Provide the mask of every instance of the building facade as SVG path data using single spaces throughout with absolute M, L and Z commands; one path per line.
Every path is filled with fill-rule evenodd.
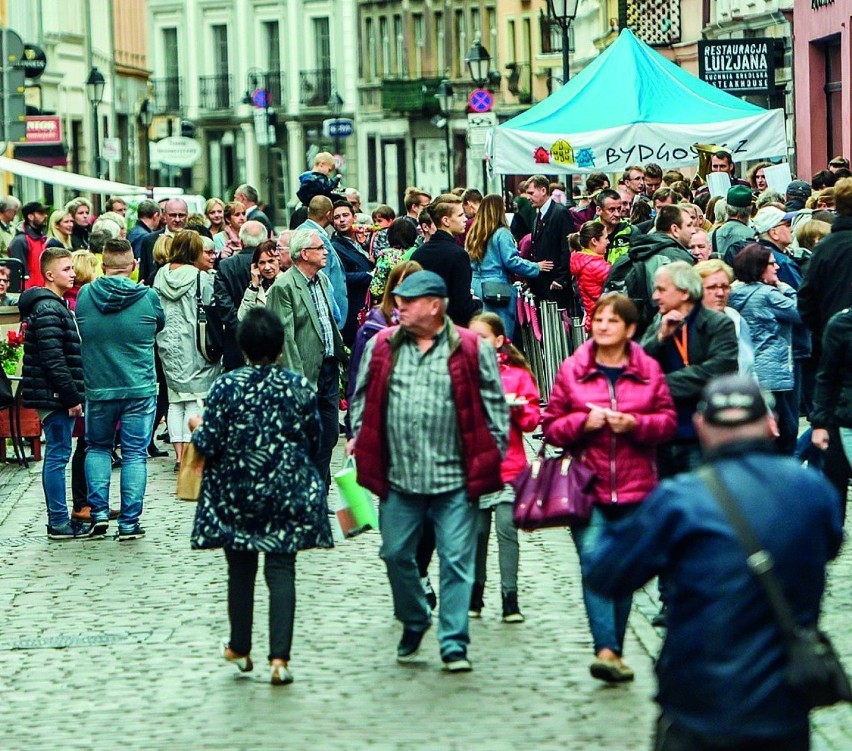
M 852 4 L 843 0 L 797 0 L 793 13 L 795 32 L 796 86 L 796 159 L 797 173 L 805 179 L 826 167 L 829 160 L 835 156 L 852 157 Z
M 161 181 L 181 185 L 189 192 L 228 199 L 242 181 L 256 186 L 275 223 L 286 224 L 287 214 L 294 204 L 299 175 L 311 166 L 313 155 L 324 149 L 338 153 L 343 175 L 358 173 L 354 138 L 333 138 L 324 123 L 331 118 L 353 118 L 357 102 L 357 45 L 354 0 L 223 0 L 201 3 L 190 0 L 148 0 L 151 37 L 149 48 L 153 79 L 152 165 Z M 157 141 L 178 134 L 199 141 L 201 158 L 190 167 L 171 166 L 159 158 Z

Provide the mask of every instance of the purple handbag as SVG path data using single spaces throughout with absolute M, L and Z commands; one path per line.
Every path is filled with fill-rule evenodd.
M 515 490 L 515 498 L 513 510 L 513 521 L 517 528 L 527 531 L 551 527 L 564 527 L 588 523 L 595 500 L 594 487 L 597 478 L 592 469 L 577 458 L 565 452 L 559 457 L 545 458 L 543 446 L 541 452 L 511 483 Z

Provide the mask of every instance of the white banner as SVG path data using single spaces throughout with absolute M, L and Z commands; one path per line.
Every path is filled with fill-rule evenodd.
M 696 143 L 717 143 L 731 152 L 735 162 L 788 155 L 783 110 L 770 110 L 754 116 L 727 121 L 695 125 L 647 123 L 632 124 L 598 131 L 571 133 L 567 127 L 564 135 L 508 129 L 499 125 L 494 131 L 490 154 L 494 171 L 503 174 L 567 173 L 620 172 L 630 165 L 655 162 L 664 169 L 698 164 L 698 154 L 694 147 Z

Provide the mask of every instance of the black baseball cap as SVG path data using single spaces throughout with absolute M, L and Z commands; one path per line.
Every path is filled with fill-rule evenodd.
M 29 202 L 24 204 L 21 210 L 22 215 L 24 218 L 33 213 L 42 213 L 46 214 L 49 213 L 49 207 L 39 202 Z
M 761 389 L 758 383 L 752 377 L 735 374 L 714 378 L 706 387 L 697 408 L 708 424 L 723 427 L 736 427 L 754 422 L 768 415 L 774 404 L 772 397 Z

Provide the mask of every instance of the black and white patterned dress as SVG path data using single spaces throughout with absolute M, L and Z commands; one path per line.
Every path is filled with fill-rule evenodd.
M 194 432 L 192 441 L 206 459 L 191 541 L 193 549 L 225 547 L 234 550 L 273 553 L 291 553 L 315 547 L 333 548 L 326 507 L 325 486 L 312 461 L 319 447 L 320 425 L 315 391 L 307 379 L 276 365 L 242 367 L 219 377 L 209 393 L 203 422 Z

